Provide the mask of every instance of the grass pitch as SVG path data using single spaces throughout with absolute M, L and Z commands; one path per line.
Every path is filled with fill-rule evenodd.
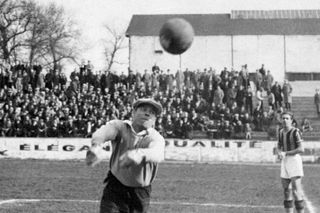
M 283 201 L 279 175 L 280 164 L 200 164 L 162 163 L 159 168 L 158 175 L 153 185 L 151 213 L 199 212 L 222 213 L 272 213 L 283 212 L 282 205 Z M 108 162 L 104 162 L 93 168 L 87 167 L 84 162 L 78 161 L 19 160 L 7 159 L 0 159 L 0 212 L 9 213 L 50 213 L 64 212 L 77 213 L 98 213 L 100 197 L 104 186 L 103 182 L 108 170 Z M 303 180 L 304 190 L 308 200 L 308 207 L 305 213 L 320 213 L 320 202 L 319 198 L 320 192 L 320 165 L 305 165 L 305 176 Z

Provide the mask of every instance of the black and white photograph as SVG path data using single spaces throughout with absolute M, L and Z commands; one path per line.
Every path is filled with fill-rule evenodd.
M 0 213 L 320 213 L 320 0 L 131 0 L 0 0 Z

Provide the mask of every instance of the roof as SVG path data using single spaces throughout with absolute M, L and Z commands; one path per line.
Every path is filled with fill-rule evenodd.
M 291 18 L 259 19 L 241 18 L 231 19 L 231 14 L 169 14 L 165 15 L 133 15 L 132 19 L 126 32 L 126 36 L 158 36 L 161 27 L 165 21 L 171 18 L 183 18 L 189 22 L 193 26 L 196 36 L 223 35 L 320 35 L 320 19 L 316 18 Z
M 310 10 L 235 10 L 231 11 L 231 19 L 313 19 L 311 18 L 319 19 L 320 17 L 320 10 L 312 10 L 308 9 Z

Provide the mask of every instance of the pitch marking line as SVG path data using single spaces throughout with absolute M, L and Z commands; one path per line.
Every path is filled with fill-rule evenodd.
M 191 206 L 205 206 L 214 207 L 218 206 L 223 207 L 227 207 L 244 208 L 273 208 L 271 209 L 278 208 L 282 208 L 282 206 L 270 205 L 266 206 L 260 205 L 256 205 L 238 204 L 228 204 L 210 203 L 201 203 L 183 202 L 151 202 L 151 204 L 166 205 L 174 205 Z
M 277 209 L 282 208 L 282 206 L 270 205 L 256 205 L 236 204 L 229 204 L 209 203 L 203 203 L 183 202 L 170 202 L 162 201 L 164 202 L 158 201 L 153 201 L 155 202 L 151 202 L 151 204 L 156 205 L 170 205 L 191 206 L 196 206 L 217 207 L 225 207 L 232 208 L 230 207 L 237 208 L 258 208 Z M 0 206 L 3 204 L 20 203 L 41 202 L 69 202 L 90 203 L 98 203 L 101 201 L 97 200 L 77 200 L 57 199 L 12 199 L 8 200 L 4 200 L 0 201 Z M 316 213 L 314 212 L 309 212 L 312 213 Z
M 0 205 L 9 203 L 13 203 L 17 201 L 15 199 L 11 199 L 9 200 L 0 200 Z
M 304 193 L 304 198 L 306 206 L 307 210 L 308 208 L 309 213 L 316 213 L 316 209 L 313 205 L 311 201 L 310 201 L 306 195 L 305 191 L 302 189 L 303 195 Z

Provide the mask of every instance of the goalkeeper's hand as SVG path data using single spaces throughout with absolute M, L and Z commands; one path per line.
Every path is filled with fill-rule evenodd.
M 98 146 L 93 146 L 95 147 L 91 147 L 87 152 L 86 157 L 86 163 L 88 166 L 92 166 L 93 167 L 97 164 L 103 160 L 102 154 L 103 150 L 102 147 Z
M 131 166 L 140 164 L 144 159 L 144 157 L 136 150 L 129 150 L 122 154 L 119 159 L 120 167 L 122 167 L 126 168 Z

